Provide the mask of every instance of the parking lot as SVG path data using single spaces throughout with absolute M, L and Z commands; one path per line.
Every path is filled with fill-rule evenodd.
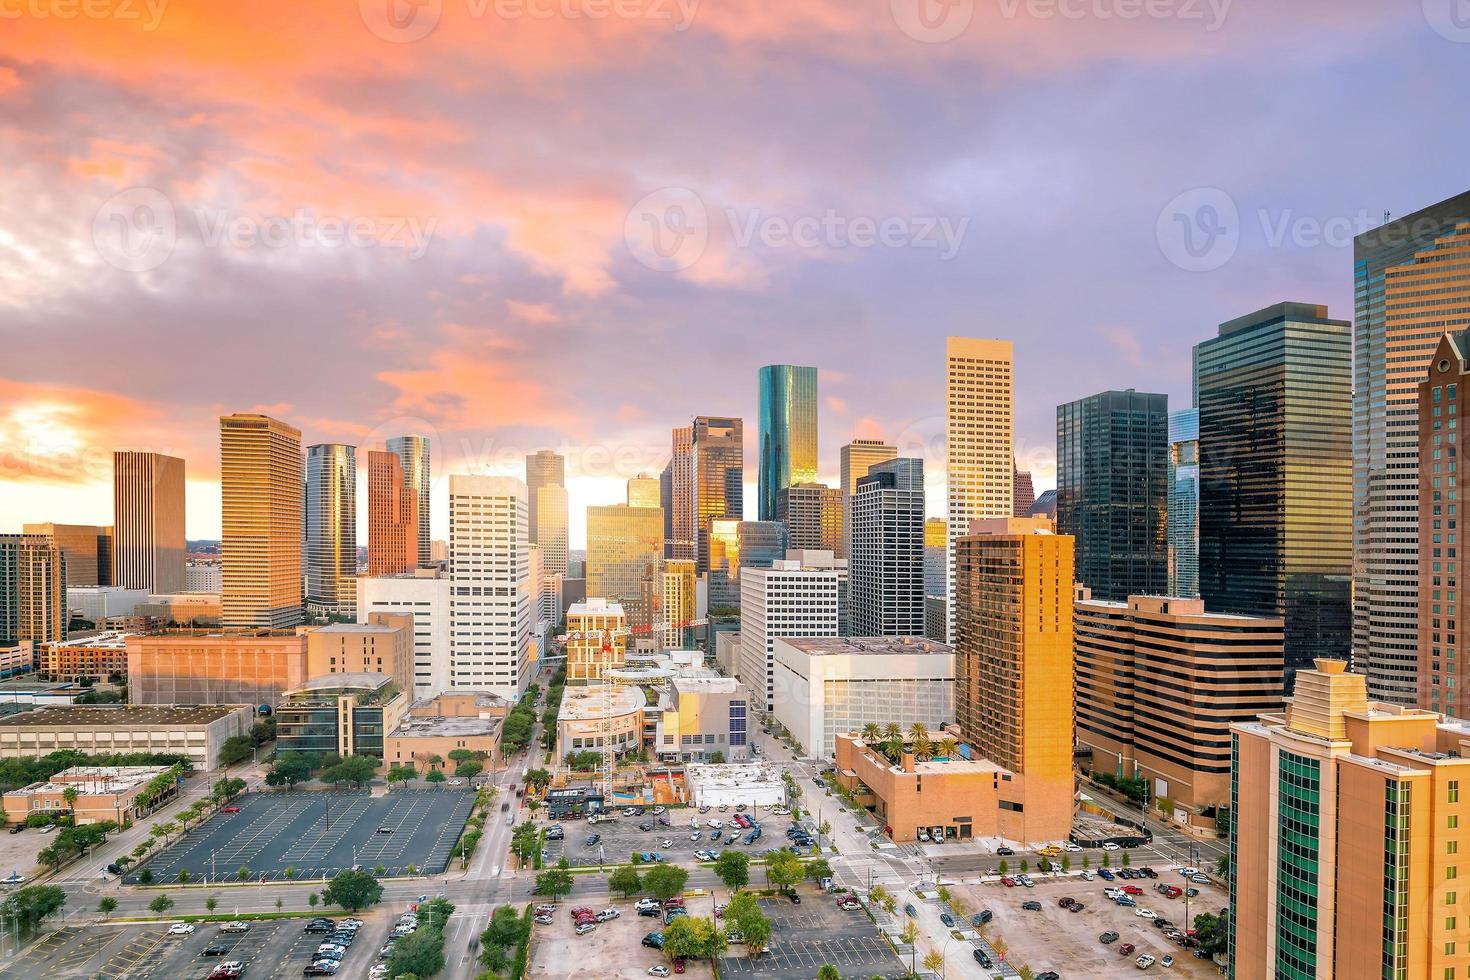
M 1158 866 L 1158 878 L 1108 882 L 1101 879 L 1086 881 L 1076 877 L 1053 878 L 1035 874 L 1036 888 L 1009 888 L 996 884 L 953 887 L 956 894 L 966 897 L 972 909 L 989 908 L 995 919 L 983 930 L 987 940 L 1001 939 L 1008 948 L 1007 961 L 1016 966 L 1027 965 L 1036 971 L 1055 970 L 1064 977 L 1138 977 L 1140 973 L 1133 960 L 1144 952 L 1161 960 L 1166 955 L 1174 956 L 1174 966 L 1166 971 L 1156 963 L 1149 971 L 1174 977 L 1217 978 L 1218 970 L 1208 961 L 1194 958 L 1190 951 L 1167 939 L 1150 921 L 1136 916 L 1134 908 L 1122 907 L 1105 898 L 1104 888 L 1133 885 L 1143 889 L 1144 895 L 1134 896 L 1139 908 L 1148 908 L 1183 929 L 1187 925 L 1184 898 L 1172 900 L 1154 890 L 1159 882 L 1182 886 L 1186 884 L 1175 871 Z M 1190 901 L 1189 916 L 1218 911 L 1228 903 L 1224 891 L 1213 885 L 1196 885 L 1202 894 Z M 1062 897 L 1072 897 L 1086 906 L 1077 914 L 1058 906 Z M 1118 941 L 1104 945 L 1097 938 L 1107 930 L 1119 933 Z M 1136 950 L 1125 958 L 1117 952 L 1124 943 L 1134 944 Z M 1028 900 L 1040 903 L 1040 911 L 1024 911 L 1020 905 Z
M 656 964 L 668 965 L 670 961 L 660 951 L 640 945 L 643 935 L 661 929 L 661 919 L 637 916 L 631 901 L 619 900 L 610 904 L 621 912 L 620 918 L 599 924 L 593 932 L 579 937 L 575 935 L 570 908 L 585 903 L 564 900 L 558 906 L 551 925 L 534 925 L 527 976 L 552 980 L 572 980 L 592 976 L 625 980 L 647 980 L 647 969 Z M 682 977 L 692 980 L 708 980 L 714 976 L 709 961 L 690 961 Z M 709 918 L 713 913 L 713 899 L 709 896 L 688 898 L 687 905 L 690 915 Z M 607 906 L 598 904 L 592 907 L 599 909 Z
M 832 897 L 810 888 L 801 888 L 802 905 L 794 905 L 784 898 L 761 898 L 762 908 L 773 924 L 769 950 L 757 957 L 747 957 L 738 945 L 721 962 L 721 975 L 760 978 L 764 980 L 813 980 L 822 964 L 833 964 L 843 976 L 869 978 L 877 976 L 896 978 L 904 976 L 907 971 L 865 913 L 841 911 Z
M 762 835 L 752 846 L 743 843 L 749 831 L 737 829 L 732 820 L 735 811 L 701 813 L 696 809 L 678 808 L 656 815 L 649 810 L 641 816 L 621 815 L 592 825 L 583 819 L 560 822 L 566 837 L 563 841 L 547 841 L 547 861 L 554 862 L 564 855 L 572 865 L 596 866 L 600 863 L 615 864 L 628 862 L 633 852 L 660 852 L 671 862 L 690 861 L 695 850 L 710 850 L 717 853 L 728 846 L 747 848 L 753 857 L 787 843 L 783 835 L 788 817 L 761 815 Z M 588 845 L 585 841 L 592 833 L 600 836 L 597 844 Z M 712 819 L 719 821 L 723 827 L 711 829 L 707 822 Z M 639 830 L 639 824 L 654 824 L 650 831 Z M 731 834 L 739 834 L 739 844 L 732 844 Z M 699 827 L 691 827 L 691 819 L 699 820 Z M 669 821 L 669 827 L 659 823 L 660 818 Z M 698 840 L 690 840 L 693 833 L 698 833 Z
M 0 974 L 4 980 L 33 980 L 38 977 L 104 980 L 179 980 L 205 976 L 220 963 L 233 960 L 243 961 L 247 980 L 277 980 L 300 977 L 320 942 L 319 936 L 302 932 L 306 919 L 254 921 L 246 933 L 222 933 L 219 923 L 199 923 L 192 935 L 169 936 L 167 924 L 109 924 L 57 930 L 29 948 Z M 388 930 L 386 913 L 359 916 L 367 922 L 344 961 L 340 976 L 365 976 Z M 223 951 L 204 954 L 210 947 Z
M 241 868 L 248 869 L 247 880 L 280 880 L 289 866 L 297 879 L 320 879 L 357 865 L 369 870 L 381 866 L 386 876 L 442 873 L 473 807 L 474 794 L 466 791 L 397 791 L 379 798 L 364 792 L 299 791 L 253 794 L 238 799 L 239 813 L 218 812 L 147 863 L 155 882 L 172 882 L 185 869 L 193 880 L 237 880 Z M 136 883 L 138 868 L 126 880 Z

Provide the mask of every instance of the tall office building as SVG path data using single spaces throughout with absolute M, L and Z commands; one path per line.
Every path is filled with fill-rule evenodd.
M 682 650 L 693 649 L 695 640 L 693 622 L 697 615 L 698 581 L 695 562 L 684 559 L 666 559 L 662 568 L 659 606 L 654 621 L 661 648 L 665 650 Z
M 451 676 L 454 687 L 490 691 L 513 701 L 520 698 L 529 680 L 533 596 L 527 545 L 528 488 L 521 480 L 506 477 L 451 475 L 449 481 L 451 607 Z
M 416 497 L 419 528 L 418 554 L 421 568 L 433 565 L 430 523 L 430 497 L 432 480 L 429 438 L 418 435 L 407 435 L 389 438 L 386 442 L 387 450 L 397 455 L 402 465 L 407 485 L 412 489 Z
M 951 536 L 954 572 L 956 715 L 961 730 L 979 755 L 1013 773 L 1015 786 L 1007 786 L 1001 797 L 1023 806 L 1023 840 L 1061 840 L 1070 835 L 1073 809 L 1074 660 L 1073 647 L 1073 539 L 1053 532 L 1047 519 L 1005 517 L 976 520 L 970 535 Z
M 415 569 L 406 573 L 379 577 L 363 576 L 358 580 L 357 603 L 357 621 L 365 624 L 374 613 L 407 613 L 413 616 L 414 693 L 417 698 L 433 698 L 454 687 L 452 675 L 450 609 L 451 601 L 451 581 L 447 573 L 432 569 Z
M 1199 596 L 1199 504 L 1200 482 L 1199 453 L 1199 411 L 1195 407 L 1169 413 L 1169 459 L 1167 515 L 1168 557 L 1168 592 L 1170 596 L 1195 597 Z
M 849 618 L 853 634 L 862 637 L 924 635 L 924 544 L 925 540 L 923 460 L 915 458 L 900 458 L 870 466 L 868 474 L 858 481 L 853 506 L 853 551 L 850 560 Z
M 1167 591 L 1168 565 L 1167 536 L 1168 411 L 1166 395 L 1128 391 L 1107 391 L 1057 407 L 1057 532 L 1076 538 L 1076 575 L 1099 599 L 1121 601 L 1131 594 L 1157 595 Z
M 709 523 L 708 536 L 707 603 L 714 616 L 723 611 L 738 610 L 741 599 L 739 581 L 740 553 L 739 532 L 742 522 L 733 518 L 714 518 Z
M 349 595 L 347 582 L 355 577 L 357 564 L 356 527 L 356 447 L 339 444 L 317 444 L 307 447 L 307 495 L 305 515 L 307 539 L 306 562 L 306 602 L 309 609 L 320 615 L 355 615 L 355 591 Z
M 1351 323 L 1328 318 L 1325 306 L 1283 302 L 1221 325 L 1218 335 L 1194 348 L 1200 427 L 1200 594 L 1211 611 L 1283 617 L 1285 621 L 1286 683 L 1290 694 L 1294 673 L 1319 658 L 1342 659 L 1348 655 L 1350 640 L 1351 528 Z
M 791 549 L 825 550 L 837 553 L 842 548 L 843 534 L 842 521 L 843 513 L 841 489 L 818 483 L 801 483 L 782 488 L 778 495 L 776 519 L 786 526 Z
M 371 450 L 367 453 L 368 473 L 368 516 L 367 575 L 375 577 L 404 574 L 420 565 L 417 496 L 407 482 L 400 458 L 395 453 Z
M 230 629 L 285 629 L 302 623 L 303 466 L 299 431 L 290 425 L 262 414 L 236 414 L 220 417 L 222 536 L 220 548 L 222 573 L 221 624 Z
M 537 504 L 536 510 L 537 542 L 542 549 L 544 567 L 547 574 L 566 576 L 569 570 L 569 505 L 567 489 L 558 485 L 543 485 L 535 493 Z
M 1414 703 L 1418 690 L 1418 491 L 1419 483 L 1417 393 L 1442 334 L 1470 327 L 1470 264 L 1464 259 L 1470 246 L 1470 195 L 1470 191 L 1358 236 L 1354 244 L 1355 289 L 1353 418 L 1354 516 L 1353 665 L 1368 674 L 1370 698 L 1404 704 Z
M 1236 980 L 1379 977 L 1412 980 L 1463 978 L 1470 963 L 1470 920 L 1459 905 L 1458 854 L 1470 851 L 1470 826 L 1463 809 L 1470 800 L 1470 722 L 1369 699 L 1364 675 L 1348 672 L 1344 661 L 1323 660 L 1297 674 L 1296 694 L 1284 711 L 1232 726 L 1229 975 Z
M 1028 517 L 1036 499 L 1032 475 L 1030 471 L 1020 471 L 1016 466 L 1013 477 L 1013 509 L 1012 516 L 1019 517 Z
M 763 521 L 777 520 L 778 496 L 781 489 L 796 483 L 815 483 L 817 478 L 818 432 L 818 373 L 816 368 L 787 365 L 768 365 L 759 370 L 760 441 L 759 446 L 759 519 Z
M 825 552 L 792 552 L 790 557 L 775 561 L 770 567 L 745 569 L 741 575 L 739 662 L 736 673 L 750 691 L 753 703 L 764 711 L 774 709 L 776 699 L 788 696 L 790 692 L 777 692 L 774 685 L 774 646 L 777 638 L 794 636 L 809 637 L 840 635 L 842 595 L 848 575 L 846 561 Z
M 1009 518 L 1013 513 L 1014 438 L 1013 433 L 1013 347 L 1011 341 L 949 337 L 946 346 L 946 478 L 949 545 L 948 622 L 949 637 L 954 637 L 955 623 L 953 603 L 956 554 L 955 541 L 969 533 L 971 521 L 987 518 Z
M 567 614 L 567 681 L 574 686 L 603 681 L 606 670 L 624 667 L 629 630 L 623 607 L 618 603 L 599 597 L 590 597 L 584 602 L 572 603 Z
M 633 508 L 662 508 L 660 480 L 641 473 L 627 481 L 626 494 L 626 505 Z
M 32 641 L 37 644 L 67 640 L 69 619 L 67 597 L 65 553 L 50 536 L 36 534 L 0 534 L 0 645 L 12 645 L 19 641 Z
M 691 456 L 694 496 L 693 514 L 697 545 L 697 559 L 701 574 L 710 569 L 709 523 L 716 518 L 742 519 L 743 515 L 743 424 L 741 419 L 699 416 L 692 424 Z
M 696 503 L 693 445 L 693 425 L 672 429 L 672 454 L 668 465 L 669 487 L 669 501 L 666 522 L 668 532 L 665 553 L 667 558 L 697 560 Z
M 92 587 L 113 585 L 112 572 L 113 527 L 48 523 L 23 524 L 22 531 L 23 535 L 39 535 L 51 538 L 64 554 L 66 562 L 67 587 Z
M 947 523 L 943 518 L 925 519 L 924 526 L 924 593 L 926 597 L 944 598 L 946 585 L 948 544 Z
M 619 604 L 625 612 L 630 624 L 642 627 L 652 624 L 651 589 L 658 583 L 663 550 L 663 521 L 661 507 L 633 507 L 621 505 L 587 507 L 587 554 L 586 573 L 588 598 L 603 598 Z
M 866 439 L 856 439 L 840 448 L 839 489 L 842 495 L 842 524 L 843 532 L 841 548 L 836 552 L 838 557 L 850 557 L 851 542 L 852 498 L 856 491 L 857 480 L 866 475 L 872 465 L 896 458 L 898 448 L 880 440 Z
M 538 516 L 539 512 L 539 489 L 545 486 L 565 487 L 565 457 L 551 450 L 542 450 L 525 457 L 526 482 L 529 504 L 528 524 L 529 536 L 529 543 L 539 544 Z
M 114 584 L 128 589 L 146 589 L 155 594 L 174 594 L 184 590 L 187 547 L 185 535 L 185 462 L 180 458 L 146 452 L 116 451 L 113 455 L 114 483 L 114 515 L 112 577 Z
M 769 568 L 776 561 L 784 558 L 791 547 L 786 527 L 778 521 L 741 521 L 737 527 L 738 545 L 738 568 Z
M 1420 560 L 1418 592 L 1418 706 L 1451 714 L 1470 711 L 1470 643 L 1460 630 L 1470 599 L 1459 598 L 1457 556 L 1458 504 L 1458 462 L 1470 448 L 1467 431 L 1470 415 L 1470 331 L 1458 330 L 1443 336 L 1418 391 L 1419 519 L 1418 555 Z

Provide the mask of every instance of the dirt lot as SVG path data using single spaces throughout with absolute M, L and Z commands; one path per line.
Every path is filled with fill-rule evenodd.
M 1171 900 L 1153 890 L 1156 883 L 1183 884 L 1175 871 L 1160 867 L 1158 880 L 1125 881 L 1036 878 L 1036 887 L 1030 889 L 992 885 L 973 885 L 956 887 L 956 893 L 966 894 L 973 909 L 990 908 L 996 916 L 984 933 L 992 941 L 999 938 L 1009 947 L 1008 960 L 1018 966 L 1025 963 L 1035 970 L 1052 969 L 1067 977 L 1139 977 L 1133 958 L 1146 951 L 1161 960 L 1165 954 L 1173 954 L 1176 963 L 1169 971 L 1156 964 L 1147 972 L 1182 978 L 1216 978 L 1220 973 L 1210 962 L 1197 959 L 1163 936 L 1148 920 L 1138 917 L 1133 909 L 1115 905 L 1102 894 L 1105 887 L 1132 884 L 1144 888 L 1145 895 L 1135 897 L 1140 908 L 1148 908 L 1183 928 L 1185 919 L 1184 899 Z M 1227 896 L 1218 886 L 1200 885 L 1201 895 L 1190 901 L 1190 916 L 1215 911 L 1227 905 Z M 1071 913 L 1056 904 L 1067 895 L 1086 905 L 1081 913 Z M 1097 937 L 1109 929 L 1118 933 L 1121 939 L 1107 947 Z M 1116 951 L 1124 943 L 1133 943 L 1138 951 L 1126 959 Z M 1042 904 L 1039 912 L 1021 910 L 1021 903 L 1032 899 Z
M 661 929 L 661 919 L 638 916 L 631 901 L 617 900 L 610 905 L 622 913 L 621 917 L 599 925 L 593 933 L 577 937 L 569 910 L 582 902 L 564 900 L 559 903 L 552 925 L 534 925 L 528 977 L 564 980 L 594 976 L 627 980 L 647 980 L 647 968 L 656 964 L 669 965 L 669 959 L 659 952 L 641 945 L 642 936 Z M 714 974 L 709 961 L 689 961 L 682 976 L 691 980 L 712 980 Z M 686 898 L 690 916 L 712 917 L 713 897 L 706 895 Z

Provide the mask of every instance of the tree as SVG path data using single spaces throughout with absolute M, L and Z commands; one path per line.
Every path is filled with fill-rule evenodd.
M 76 802 L 79 795 L 78 790 L 73 786 L 67 786 L 62 793 L 63 799 L 68 809 L 74 811 Z
M 175 901 L 165 894 L 159 894 L 149 903 L 148 908 L 157 915 L 163 915 L 175 905 Z
M 535 894 L 549 896 L 555 902 L 560 895 L 569 894 L 573 883 L 573 876 L 567 868 L 557 867 L 540 872 L 536 877 Z
M 1101 859 L 1101 866 L 1104 868 L 1111 868 L 1111 855 L 1107 852 L 1103 852 Z
M 733 850 L 724 850 L 714 863 L 714 872 L 731 891 L 737 891 L 749 883 L 749 856 L 744 852 Z
M 289 788 L 296 783 L 304 781 L 310 778 L 311 772 L 309 761 L 299 754 L 291 754 L 278 759 L 265 778 L 266 784 L 274 787 L 283 785 Z
M 461 764 L 457 767 L 455 775 L 459 777 L 470 779 L 482 773 L 484 768 L 482 763 L 475 761 L 468 761 Z
M 938 951 L 930 951 L 924 958 L 922 962 L 926 970 L 934 973 L 938 973 L 943 969 L 945 961 L 943 955 Z
M 431 769 L 424 777 L 425 781 L 431 784 L 441 784 L 446 781 L 446 777 L 443 772 L 437 769 Z
M 177 879 L 178 883 L 183 884 L 187 883 L 191 877 L 190 872 L 186 869 L 181 869 L 177 875 Z
M 526 781 L 528 785 L 533 786 L 539 790 L 544 788 L 550 784 L 551 780 L 551 776 L 547 769 L 541 768 L 537 768 L 529 771 L 526 775 Z
M 138 878 L 141 884 L 151 884 L 154 879 L 154 874 L 151 868 L 144 868 L 139 874 Z
M 945 736 L 938 741 L 937 746 L 937 754 L 942 757 L 947 758 L 952 758 L 956 753 L 958 748 L 958 744 L 957 740 L 949 736 Z
M 737 892 L 732 898 L 725 912 L 725 919 L 728 927 L 741 933 L 748 951 L 753 955 L 757 955 L 768 947 L 771 930 L 769 919 L 763 913 L 754 895 L 748 892 Z
M 525 801 L 525 806 L 529 812 L 533 815 L 540 809 L 541 803 L 537 799 L 531 798 Z
M 1206 913 L 1195 916 L 1194 926 L 1201 949 L 1211 956 L 1224 952 L 1228 940 L 1229 926 L 1228 916 L 1221 916 L 1210 913 Z
M 98 904 L 98 911 L 106 918 L 110 918 L 110 916 L 118 907 L 118 903 L 116 899 L 109 896 L 101 899 Z
M 804 867 L 804 873 L 807 880 L 817 882 L 824 878 L 829 878 L 833 876 L 831 867 L 827 859 L 819 859 L 807 862 Z M 941 896 L 942 900 L 947 901 L 949 900 Z
M 1215 816 L 1216 829 L 1217 833 L 1223 837 L 1228 836 L 1231 826 L 1231 820 L 1232 812 L 1230 807 L 1218 807 Z
M 651 895 L 661 901 L 674 897 L 682 892 L 688 880 L 688 871 L 680 867 L 666 864 L 657 864 L 644 875 L 644 889 Z
M 386 775 L 386 779 L 390 784 L 396 782 L 406 783 L 418 778 L 417 770 L 412 766 L 393 766 L 388 771 Z
M 309 907 L 314 908 L 319 904 L 319 897 L 316 892 L 310 892 L 307 899 Z
M 875 723 L 866 723 L 861 732 L 861 737 L 864 743 L 871 746 L 876 744 L 882 740 L 882 729 Z
M 324 770 L 320 777 L 323 782 L 347 782 L 359 787 L 372 779 L 379 765 L 378 760 L 370 756 L 350 755 L 343 758 L 335 765 Z
M 285 878 L 289 880 L 294 880 L 298 872 L 294 866 L 287 866 L 283 872 Z
M 65 892 L 59 887 L 47 885 L 36 885 L 22 888 L 10 894 L 0 905 L 0 919 L 9 924 L 14 924 L 23 932 L 30 930 L 47 917 L 61 910 L 66 902 Z
M 1070 872 L 1071 862 L 1070 856 L 1064 854 L 1061 859 L 1061 868 L 1064 873 Z
M 526 933 L 527 926 L 524 919 L 513 906 L 505 905 L 495 910 L 481 938 L 482 944 L 506 949 L 519 945 Z
M 1034 980 L 1035 974 L 1033 970 L 1028 965 L 1024 965 L 1019 968 L 1018 973 L 1020 980 Z
M 709 763 L 719 765 L 726 763 L 726 759 L 723 752 L 717 750 L 709 755 Z
M 441 929 L 421 927 L 403 938 L 396 944 L 388 960 L 389 976 L 401 977 L 407 975 L 424 978 L 431 977 L 443 970 L 445 964 L 444 949 L 444 937 Z
M 1121 867 L 1127 868 L 1131 866 L 1131 854 L 1126 850 L 1124 850 L 1121 856 Z
M 469 761 L 474 758 L 474 753 L 470 750 L 462 748 L 458 748 L 450 751 L 447 755 L 449 760 L 458 763 L 463 763 Z
M 664 941 L 663 952 L 670 957 L 688 959 L 713 959 L 723 954 L 727 947 L 727 940 L 723 931 L 719 929 L 711 919 L 682 916 L 677 918 L 664 929 Z
M 608 879 L 608 887 L 610 891 L 621 893 L 624 897 L 628 897 L 641 891 L 643 886 L 642 881 L 636 869 L 629 865 L 623 865 L 614 870 Z
M 784 848 L 766 855 L 765 876 L 768 884 L 784 892 L 802 880 L 804 872 L 802 862 L 794 853 Z
M 225 741 L 221 747 L 220 754 L 221 765 L 232 765 L 252 756 L 254 747 L 248 736 L 232 736 Z
M 817 975 L 817 980 L 842 980 L 841 975 L 837 968 L 828 962 L 819 968 Z
M 211 895 L 210 897 L 206 899 L 206 909 L 212 913 L 218 908 L 218 899 Z
M 333 877 L 323 893 L 323 898 L 329 903 L 334 904 L 353 912 L 376 904 L 381 900 L 383 891 L 381 883 L 370 872 L 346 870 Z
M 900 939 L 904 945 L 914 946 L 917 942 L 918 932 L 916 925 L 911 921 L 906 923 L 900 935 Z
M 237 870 L 236 875 L 237 879 L 241 881 L 247 881 L 251 876 L 251 870 L 246 866 L 242 866 Z
M 1021 874 L 1027 874 L 1029 871 L 1029 859 L 1022 858 L 1019 863 L 1019 869 Z
M 1217 876 L 1224 878 L 1228 878 L 1230 870 L 1230 857 L 1228 852 L 1221 855 L 1217 862 L 1216 869 Z
M 933 742 L 927 737 L 916 738 L 912 745 L 913 752 L 916 758 L 922 759 L 931 758 L 934 754 Z

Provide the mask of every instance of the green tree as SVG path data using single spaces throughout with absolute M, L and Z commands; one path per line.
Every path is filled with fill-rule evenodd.
M 335 765 L 324 770 L 320 777 L 322 781 L 331 783 L 346 782 L 359 787 L 372 779 L 379 765 L 378 760 L 370 756 L 350 755 L 343 758 Z
M 265 777 L 265 782 L 272 787 L 285 785 L 288 789 L 296 783 L 305 781 L 310 778 L 311 772 L 309 761 L 299 754 L 291 754 L 278 759 Z
M 380 863 L 374 866 L 373 871 L 373 875 L 380 877 L 386 873 L 386 867 Z
M 289 880 L 294 880 L 298 872 L 294 866 L 287 866 L 283 872 L 284 876 Z
M 31 930 L 47 917 L 59 911 L 65 906 L 66 898 L 64 891 L 60 887 L 49 885 L 34 885 L 21 888 L 7 896 L 0 904 L 0 920 L 7 924 L 13 924 L 23 933 Z
M 101 899 L 98 904 L 98 911 L 106 918 L 110 918 L 110 916 L 118 907 L 118 901 L 114 898 L 109 896 Z
M 1003 859 L 999 862 L 998 870 L 1000 875 L 1005 876 L 1009 874 L 1009 865 L 1007 860 Z
M 450 751 L 447 755 L 449 760 L 458 763 L 463 763 L 469 761 L 474 758 L 474 753 L 470 750 L 462 748 L 458 748 Z
M 804 873 L 807 880 L 817 882 L 824 878 L 829 878 L 833 876 L 831 866 L 826 859 L 820 858 L 806 863 L 804 867 Z
M 481 937 L 482 944 L 506 949 L 519 945 L 526 933 L 526 922 L 513 906 L 505 905 L 496 909 Z
M 545 768 L 537 768 L 529 771 L 525 776 L 527 784 L 533 786 L 538 789 L 543 789 L 549 785 L 551 781 L 551 774 Z
M 148 908 L 157 915 L 163 915 L 176 904 L 167 894 L 159 894 L 149 903 Z
M 1060 864 L 1063 872 L 1065 873 L 1070 871 L 1071 865 L 1071 860 L 1069 855 L 1064 854 L 1061 858 Z
M 485 768 L 482 763 L 475 761 L 466 761 L 458 766 L 455 773 L 456 776 L 470 779 L 481 774 Z
M 688 871 L 678 866 L 666 864 L 657 864 L 644 875 L 644 890 L 661 901 L 674 897 L 682 892 L 688 880 Z
M 1124 850 L 1121 856 L 1121 867 L 1127 868 L 1131 866 L 1131 854 L 1126 850 Z
M 817 975 L 817 980 L 842 980 L 840 972 L 834 965 L 828 963 L 822 965 L 819 969 Z
M 608 879 L 608 887 L 610 891 L 620 893 L 626 898 L 642 890 L 643 884 L 638 872 L 635 868 L 629 865 L 623 865 L 614 870 Z
M 75 805 L 79 795 L 78 790 L 73 786 L 67 786 L 62 793 L 63 800 L 69 810 L 75 811 Z
M 784 848 L 766 855 L 765 876 L 768 884 L 782 891 L 787 890 L 803 879 L 804 871 L 802 863 L 794 853 Z
M 945 960 L 942 954 L 938 951 L 930 951 L 922 960 L 925 969 L 933 973 L 938 973 L 943 969 Z
M 1106 868 L 1111 868 L 1111 856 L 1108 852 L 1104 852 L 1101 857 L 1101 867 Z
M 437 769 L 431 769 L 424 777 L 425 781 L 431 784 L 440 784 L 446 781 L 446 777 L 443 772 Z
M 190 872 L 186 869 L 181 869 L 177 875 L 177 882 L 181 884 L 187 883 L 191 877 Z
M 1027 874 L 1029 871 L 1029 859 L 1022 858 L 1019 863 L 1019 869 L 1021 874 Z
M 726 850 L 721 853 L 714 864 L 714 872 L 730 890 L 737 891 L 749 883 L 749 856 L 744 852 L 733 850 Z
M 682 916 L 676 918 L 663 930 L 664 940 L 663 952 L 670 957 L 688 959 L 711 959 L 721 956 L 727 949 L 727 940 L 723 931 L 719 929 L 711 919 Z
M 440 929 L 422 927 L 402 939 L 396 944 L 388 960 L 389 975 L 395 977 L 412 976 L 422 978 L 432 977 L 441 971 L 445 966 L 444 947 L 444 936 Z
M 1230 830 L 1232 813 L 1229 807 L 1218 807 L 1216 813 L 1215 820 L 1217 833 L 1223 837 L 1228 837 Z
M 557 867 L 543 871 L 537 875 L 534 894 L 550 896 L 554 902 L 560 895 L 569 894 L 573 883 L 573 877 L 570 871 L 564 867 Z
M 232 765 L 252 756 L 254 747 L 248 736 L 234 736 L 227 739 L 220 748 L 220 760 L 222 765 Z
M 1228 916 L 1222 916 L 1210 913 L 1206 913 L 1195 916 L 1194 926 L 1201 949 L 1210 956 L 1224 952 L 1228 940 L 1229 924 Z
M 1035 974 L 1031 967 L 1024 965 L 1019 968 L 1018 973 L 1020 980 L 1034 980 Z
M 319 904 L 319 896 L 315 891 L 308 894 L 307 900 L 309 907 L 314 908 Z
M 323 893 L 323 898 L 328 902 L 339 906 L 353 912 L 377 904 L 382 898 L 383 888 L 377 878 L 368 872 L 347 870 L 334 876 Z
M 249 867 L 245 866 L 241 866 L 236 873 L 237 880 L 246 881 L 251 877 L 251 871 Z
M 416 770 L 413 766 L 393 766 L 387 772 L 386 779 L 390 784 L 395 782 L 406 783 L 418 778 L 418 774 Z
M 762 911 L 757 900 L 753 894 L 748 892 L 737 892 L 732 898 L 725 912 L 725 919 L 728 927 L 742 934 L 744 943 L 751 955 L 757 955 L 768 947 L 771 933 L 770 921 Z
M 139 873 L 138 878 L 140 882 L 145 885 L 151 884 L 154 879 L 154 874 L 151 868 L 145 868 Z

